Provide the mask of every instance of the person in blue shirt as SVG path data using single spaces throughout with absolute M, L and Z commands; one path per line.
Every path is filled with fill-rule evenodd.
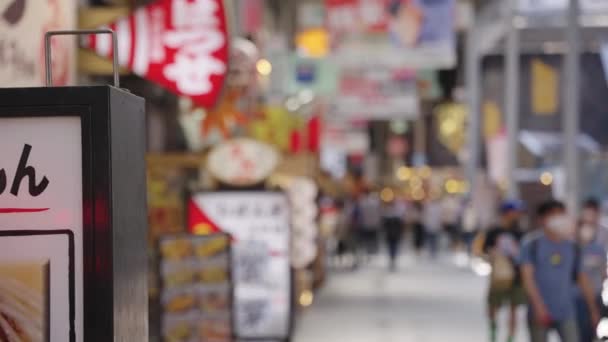
M 551 200 L 540 205 L 537 212 L 540 226 L 540 230 L 527 237 L 523 243 L 520 257 L 521 273 L 523 283 L 529 302 L 529 326 L 531 342 L 548 342 L 549 331 L 556 330 L 560 336 L 562 342 L 579 342 L 579 336 L 577 323 L 575 302 L 572 296 L 572 289 L 577 283 L 580 288 L 582 294 L 589 309 L 592 326 L 596 326 L 599 321 L 600 317 L 593 290 L 588 277 L 583 270 L 580 252 L 574 240 L 575 230 L 575 223 L 567 216 L 564 204 L 558 201 Z
M 582 261 L 582 269 L 590 280 L 594 293 L 595 300 L 598 307 L 603 307 L 601 294 L 606 277 L 607 259 L 607 253 L 606 249 L 598 239 L 598 225 L 593 221 L 588 220 L 585 213 L 589 211 L 599 211 L 599 203 L 595 200 L 591 199 L 586 201 L 583 207 L 583 213 L 577 234 L 577 240 L 579 245 Z M 580 342 L 593 342 L 597 337 L 597 331 L 592 323 L 590 315 L 590 311 L 583 295 L 579 288 L 575 286 L 574 293 L 577 309 L 577 315 L 580 338 Z

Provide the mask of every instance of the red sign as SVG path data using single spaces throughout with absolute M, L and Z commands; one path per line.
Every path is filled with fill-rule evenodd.
M 212 107 L 216 103 L 227 75 L 229 53 L 226 9 L 222 0 L 158 0 L 135 11 L 129 16 L 107 26 L 117 32 L 119 64 L 129 68 L 136 74 L 160 85 L 179 95 L 189 97 L 197 104 L 204 107 Z M 110 35 L 105 35 L 89 36 L 85 46 L 95 50 L 100 55 L 111 58 L 113 50 Z

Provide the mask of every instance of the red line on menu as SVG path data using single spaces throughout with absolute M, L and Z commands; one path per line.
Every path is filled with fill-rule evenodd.
M 51 208 L 0 208 L 0 214 L 7 214 L 28 213 L 35 213 L 47 211 Z

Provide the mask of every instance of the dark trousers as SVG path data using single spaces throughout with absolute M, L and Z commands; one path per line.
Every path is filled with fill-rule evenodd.
M 592 342 L 596 340 L 597 333 L 592 324 L 590 312 L 587 304 L 585 300 L 581 294 L 576 295 L 577 316 L 578 328 L 580 338 L 580 342 Z M 597 297 L 596 303 L 602 307 L 603 305 L 601 295 Z
M 387 242 L 389 257 L 391 261 L 391 263 L 394 263 L 397 258 L 399 250 L 401 239 L 400 237 L 394 237 L 386 236 Z
M 358 242 L 360 247 L 365 253 L 369 255 L 377 253 L 378 249 L 378 231 L 371 227 L 369 228 L 360 230 L 358 233 Z
M 437 232 L 426 232 L 426 244 L 429 249 L 431 257 L 435 258 L 437 256 L 439 247 L 439 233 Z
M 392 217 L 385 218 L 383 223 L 384 225 L 385 234 L 391 266 L 393 267 L 398 255 L 399 248 L 403 233 L 403 222 L 400 218 Z

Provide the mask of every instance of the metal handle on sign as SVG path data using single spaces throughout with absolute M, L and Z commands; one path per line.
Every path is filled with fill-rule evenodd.
M 119 69 L 118 62 L 118 46 L 116 33 L 110 29 L 94 29 L 90 30 L 67 30 L 49 31 L 45 33 L 45 54 L 46 76 L 46 85 L 50 88 L 52 85 L 52 70 L 51 47 L 51 37 L 59 35 L 77 35 L 100 34 L 109 34 L 112 36 L 113 56 L 113 70 L 114 86 L 119 88 L 120 84 L 118 70 Z

